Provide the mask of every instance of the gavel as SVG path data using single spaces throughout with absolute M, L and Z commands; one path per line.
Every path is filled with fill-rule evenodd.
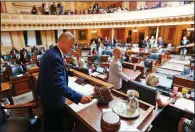
M 103 104 L 107 104 L 111 101 L 113 100 L 113 99 L 110 89 L 105 87 L 95 87 L 94 89 L 94 93 L 95 94 L 91 95 L 91 99 L 93 99 L 97 98 L 98 99 L 98 103 Z

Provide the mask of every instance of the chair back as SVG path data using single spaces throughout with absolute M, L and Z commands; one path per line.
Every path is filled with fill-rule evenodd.
M 152 62 L 150 59 L 145 59 L 144 62 L 144 67 L 148 69 L 150 73 L 152 71 L 152 67 L 153 63 Z
M 11 69 L 12 75 L 16 75 L 24 73 L 24 71 L 22 65 L 14 65 L 16 66 L 11 66 Z
M 131 89 L 135 90 L 139 92 L 139 99 L 152 105 L 156 106 L 156 99 L 157 93 L 157 89 L 146 85 L 145 84 L 141 84 L 141 83 L 135 81 L 131 81 L 130 84 L 130 89 Z
M 92 56 L 91 60 L 92 62 L 99 61 L 100 61 L 101 58 L 99 57 L 101 56 L 95 55 L 93 56 Z
M 107 55 L 112 56 L 112 52 L 108 50 L 104 50 L 102 53 L 102 55 Z
M 8 55 L 4 55 L 3 58 L 5 61 L 9 61 L 11 59 L 11 55 L 7 54 Z
M 157 53 L 151 53 L 149 57 L 149 59 L 152 59 L 157 61 L 159 57 L 159 54 Z
M 131 44 L 130 43 L 126 43 L 125 46 L 127 48 L 131 47 Z
M 34 56 L 35 54 L 33 52 L 29 52 L 30 57 Z
M 117 48 L 118 47 L 122 47 L 121 43 L 116 43 Z

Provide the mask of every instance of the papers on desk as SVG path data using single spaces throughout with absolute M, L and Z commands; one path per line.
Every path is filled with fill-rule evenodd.
M 69 77 L 69 87 L 79 93 L 83 95 L 90 95 L 94 93 L 94 89 L 95 87 L 89 84 L 81 85 L 79 85 L 79 84 L 75 82 L 77 78 L 73 77 Z
M 20 74 L 16 75 L 16 77 L 22 77 L 23 75 L 24 74 Z
M 98 75 L 96 76 L 104 80 L 108 77 L 107 76 L 103 74 Z
M 179 100 L 178 98 L 174 105 L 176 107 L 181 109 L 185 111 L 190 111 L 188 112 L 194 113 L 194 101 L 183 98 L 180 98 Z
M 93 99 L 92 102 L 91 102 L 87 104 L 79 104 L 81 103 L 77 104 L 73 103 L 68 106 L 76 112 L 78 112 L 91 105 L 97 102 L 97 99 Z
M 95 72 L 94 72 L 90 74 L 92 75 L 90 76 L 94 76 L 95 77 L 101 73 Z

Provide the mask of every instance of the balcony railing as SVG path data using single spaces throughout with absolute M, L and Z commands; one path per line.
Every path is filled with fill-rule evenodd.
M 76 15 L 40 15 L 14 14 L 2 13 L 1 16 L 1 24 L 55 24 L 74 23 L 96 23 L 107 22 L 105 23 L 113 22 L 138 21 L 151 20 L 158 19 L 158 20 L 166 18 L 172 18 L 178 17 L 193 16 L 194 14 L 194 4 L 190 4 L 188 5 L 179 6 L 173 7 L 169 7 L 154 9 L 138 11 L 125 12 L 117 13 L 104 14 Z

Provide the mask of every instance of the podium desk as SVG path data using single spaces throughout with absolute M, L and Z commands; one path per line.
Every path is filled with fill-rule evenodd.
M 93 93 L 92 88 L 97 86 L 100 87 L 106 87 L 110 89 L 114 98 L 111 102 L 109 105 L 101 105 L 97 104 L 97 99 L 93 99 L 91 103 L 87 104 L 80 104 L 80 103 L 77 105 L 73 103 L 68 100 L 66 103 L 65 107 L 66 107 L 69 114 L 71 115 L 75 122 L 75 127 L 76 131 L 80 131 L 81 130 L 86 132 L 97 131 L 101 131 L 100 121 L 102 113 L 102 109 L 111 108 L 110 104 L 114 104 L 119 100 L 122 98 L 127 100 L 127 95 L 118 91 L 114 89 L 113 90 L 113 85 L 90 76 L 75 70 L 71 69 L 69 69 L 73 72 L 75 76 L 71 77 L 69 77 L 69 87 L 70 87 L 76 91 L 90 94 Z M 154 110 L 154 106 L 151 105 L 139 100 L 140 111 L 140 115 L 138 118 L 132 119 L 127 119 L 121 118 L 121 126 L 119 131 L 145 131 L 157 115 L 157 112 Z M 76 84 L 75 80 L 79 77 L 81 77 L 86 79 L 86 83 L 82 85 Z M 33 78 L 36 79 L 38 78 L 38 74 L 32 74 Z M 88 87 L 91 90 L 87 90 Z

